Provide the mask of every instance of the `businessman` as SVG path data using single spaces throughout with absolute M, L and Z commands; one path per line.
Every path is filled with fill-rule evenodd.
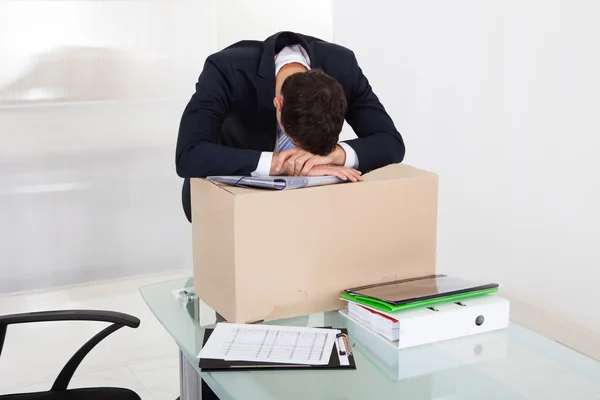
M 176 153 L 176 167 L 178 175 L 185 179 L 182 194 L 183 207 L 187 217 L 191 222 L 189 178 L 217 175 L 332 175 L 353 182 L 361 180 L 361 174 L 403 160 L 405 149 L 403 140 L 360 68 L 353 52 L 346 48 L 305 35 L 282 31 L 263 41 L 242 41 L 208 57 L 197 83 L 195 92 L 184 111 L 180 124 Z M 352 127 L 358 138 L 338 143 L 344 120 Z

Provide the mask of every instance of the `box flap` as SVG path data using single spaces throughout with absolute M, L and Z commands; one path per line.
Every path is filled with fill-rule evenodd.
M 404 164 L 392 164 L 385 167 L 374 170 L 364 175 L 363 178 L 365 182 L 370 182 L 386 180 L 413 178 L 423 176 L 431 176 L 436 174 Z

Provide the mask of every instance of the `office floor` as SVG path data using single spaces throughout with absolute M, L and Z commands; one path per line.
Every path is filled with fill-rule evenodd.
M 113 310 L 131 314 L 141 319 L 141 326 L 137 329 L 122 328 L 97 346 L 84 361 L 75 375 L 70 387 L 101 386 L 112 386 L 129 388 L 136 391 L 143 400 L 173 400 L 178 396 L 179 388 L 177 346 L 147 308 L 139 292 L 139 287 L 168 280 L 189 276 L 190 272 L 182 272 L 139 277 L 110 282 L 0 297 L 0 315 L 23 312 L 62 309 L 98 309 Z M 79 347 L 101 329 L 105 324 L 89 322 L 64 322 L 66 323 L 32 324 L 9 327 L 3 352 L 0 358 L 0 394 L 48 390 L 57 374 L 68 359 Z

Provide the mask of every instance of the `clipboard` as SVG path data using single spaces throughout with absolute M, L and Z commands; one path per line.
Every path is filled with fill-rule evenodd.
M 335 184 L 346 182 L 339 178 L 334 176 L 319 176 L 309 177 L 287 176 L 272 176 L 262 177 L 240 176 L 210 176 L 205 179 L 214 182 L 228 184 L 233 186 L 253 188 L 258 188 L 276 190 L 287 190 Z
M 348 339 L 347 329 L 338 329 L 342 332 L 337 335 L 337 339 L 332 351 L 328 365 L 283 364 L 279 363 L 250 362 L 248 361 L 230 361 L 215 359 L 199 359 L 199 367 L 202 371 L 211 372 L 218 372 L 248 370 L 256 371 L 275 370 L 288 370 L 319 369 L 330 370 L 334 369 L 351 370 L 355 370 L 356 366 L 350 343 Z M 214 329 L 205 329 L 205 333 L 203 341 L 204 346 L 212 333 Z M 350 365 L 342 365 L 340 362 L 340 356 L 347 356 Z M 339 342 L 343 342 L 345 348 L 347 352 L 342 351 Z

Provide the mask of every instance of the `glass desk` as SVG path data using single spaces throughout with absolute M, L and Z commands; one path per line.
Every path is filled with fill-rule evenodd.
M 309 399 L 408 399 L 479 400 L 483 399 L 600 400 L 600 363 L 560 344 L 513 323 L 508 329 L 399 351 L 360 328 L 336 312 L 331 312 L 302 317 L 268 322 L 280 325 L 348 327 L 357 367 L 354 371 L 321 370 L 305 371 L 264 371 L 207 373 L 199 370 L 197 356 L 200 351 L 205 329 L 216 322 L 215 312 L 191 295 L 180 294 L 183 289 L 193 293 L 193 280 L 189 278 L 149 286 L 141 289 L 142 296 L 154 314 L 180 347 L 181 400 L 201 399 L 201 381 L 205 382 L 220 399 L 300 400 Z

